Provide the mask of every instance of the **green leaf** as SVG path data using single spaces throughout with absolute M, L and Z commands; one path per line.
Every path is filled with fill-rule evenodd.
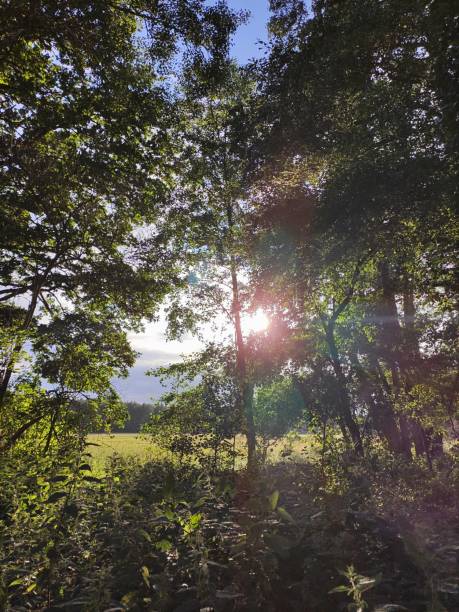
M 211 566 L 214 566 L 223 569 L 228 569 L 228 565 L 222 564 L 211 560 L 207 560 L 207 564 Z
M 316 513 L 309 518 L 312 520 L 314 520 L 318 518 L 324 514 L 324 511 L 320 511 Z
M 172 543 L 167 539 L 163 539 L 156 543 L 156 548 L 162 552 L 166 552 L 170 550 L 172 547 Z
M 284 559 L 288 558 L 291 549 L 295 543 L 281 535 L 277 534 L 264 534 L 264 540 L 268 547 L 279 556 Z
M 438 589 L 440 592 L 452 594 L 457 595 L 459 594 L 459 578 L 457 582 L 453 580 L 454 579 L 442 582 L 438 585 Z
M 207 499 L 206 497 L 202 497 L 196 501 L 193 506 L 196 508 L 200 508 L 201 507 L 206 503 Z
M 65 514 L 74 518 L 78 516 L 79 512 L 79 507 L 75 504 L 69 504 L 65 506 L 63 510 Z
M 142 535 L 147 541 L 151 543 L 152 541 L 150 534 L 143 529 L 140 529 L 139 531 L 140 535 Z
M 142 566 L 141 569 L 141 574 L 144 582 L 149 589 L 150 587 L 150 574 L 149 570 L 147 566 Z
M 343 593 L 341 592 L 347 593 L 350 591 L 349 587 L 345 585 L 340 585 L 336 587 L 327 592 L 331 594 L 334 593 Z
M 190 516 L 188 520 L 183 522 L 183 526 L 184 534 L 188 536 L 198 529 L 201 523 L 202 517 L 202 513 L 197 513 Z
M 63 498 L 67 497 L 67 493 L 63 491 L 59 491 L 50 495 L 47 500 L 47 503 L 53 503 Z
M 294 519 L 285 508 L 281 507 L 277 507 L 277 512 L 281 518 L 288 522 L 292 524 L 296 524 Z
M 60 608 L 66 609 L 70 607 L 73 607 L 81 609 L 85 609 L 85 606 L 89 603 L 87 599 L 81 598 L 76 598 L 76 599 L 58 604 L 53 604 L 53 608 L 55 608 L 62 609 Z
M 269 506 L 273 512 L 276 508 L 278 503 L 279 497 L 279 491 L 275 489 L 268 498 Z
M 243 597 L 243 594 L 234 591 L 229 588 L 228 589 L 222 590 L 217 590 L 216 593 L 216 597 L 219 599 L 235 599 Z
M 357 581 L 356 585 L 360 592 L 364 592 L 374 587 L 377 581 L 375 578 L 361 577 Z
M 102 481 L 102 479 L 96 477 L 84 475 L 82 479 L 87 482 L 97 483 L 101 483 Z
M 375 608 L 374 612 L 397 612 L 404 611 L 408 612 L 408 608 L 395 604 L 385 604 L 376 608 Z M 441 612 L 440 610 L 437 612 Z

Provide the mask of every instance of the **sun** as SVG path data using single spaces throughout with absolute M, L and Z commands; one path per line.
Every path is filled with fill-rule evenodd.
M 244 316 L 243 321 L 243 328 L 246 333 L 254 333 L 263 331 L 267 329 L 270 323 L 269 319 L 265 312 L 261 309 L 257 309 L 254 313 Z

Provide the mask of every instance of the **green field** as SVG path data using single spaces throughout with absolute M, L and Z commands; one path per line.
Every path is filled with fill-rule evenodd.
M 136 434 L 105 434 L 89 434 L 88 441 L 91 445 L 87 449 L 92 455 L 91 463 L 94 472 L 103 472 L 105 464 L 110 457 L 117 455 L 124 457 L 134 457 L 143 462 L 150 460 L 164 458 L 171 458 L 171 454 L 150 441 L 147 436 Z M 309 434 L 299 434 L 294 436 L 288 436 L 272 445 L 268 453 L 268 461 L 277 462 L 285 459 L 306 460 L 314 453 L 314 442 Z M 242 435 L 236 443 L 242 453 L 244 449 L 244 441 Z
M 102 434 L 89 434 L 88 441 L 91 445 L 87 450 L 92 454 L 92 467 L 94 472 L 102 472 L 106 463 L 109 458 L 115 455 L 119 455 L 123 457 L 135 457 L 142 461 L 146 461 L 166 455 L 164 451 L 153 444 L 144 436 L 137 434 L 111 434 L 106 433 Z

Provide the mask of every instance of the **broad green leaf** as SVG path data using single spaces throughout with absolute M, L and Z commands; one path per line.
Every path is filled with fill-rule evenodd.
M 278 534 L 265 534 L 263 538 L 268 547 L 274 552 L 284 559 L 288 557 L 290 553 L 290 549 L 294 546 L 294 542 L 283 536 Z
M 362 577 L 357 580 L 356 584 L 358 588 L 361 592 L 364 592 L 372 588 L 373 588 L 377 581 L 375 578 Z
M 235 599 L 243 597 L 243 594 L 239 593 L 228 588 L 228 589 L 221 590 L 217 590 L 216 593 L 216 597 L 219 599 Z
M 55 483 L 56 482 L 62 482 L 67 481 L 69 477 L 64 475 L 59 475 L 52 478 L 50 478 L 49 482 Z

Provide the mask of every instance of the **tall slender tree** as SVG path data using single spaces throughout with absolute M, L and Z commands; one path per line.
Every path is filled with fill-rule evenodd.
M 243 329 L 243 315 L 248 306 L 246 278 L 247 259 L 244 242 L 244 177 L 248 144 L 242 138 L 253 87 L 245 72 L 229 60 L 223 73 L 216 78 L 208 78 L 192 66 L 187 74 L 184 103 L 188 119 L 184 128 L 184 138 L 189 144 L 188 167 L 184 167 L 175 196 L 175 205 L 170 214 L 164 221 L 165 233 L 182 237 L 190 281 L 186 292 L 179 291 L 169 313 L 172 334 L 195 328 L 205 321 L 226 319 L 233 335 L 238 389 L 238 412 L 243 415 L 248 451 L 248 465 L 253 468 L 256 463 L 256 440 L 253 413 L 253 392 L 254 384 L 246 335 Z

